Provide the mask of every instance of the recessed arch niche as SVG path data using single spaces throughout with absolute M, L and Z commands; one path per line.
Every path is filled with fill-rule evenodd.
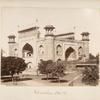
M 27 43 L 23 46 L 22 51 L 22 56 L 25 57 L 31 57 L 33 54 L 33 47 L 28 43 Z
M 57 56 L 61 56 L 62 54 L 62 47 L 59 43 L 56 47 L 56 54 Z

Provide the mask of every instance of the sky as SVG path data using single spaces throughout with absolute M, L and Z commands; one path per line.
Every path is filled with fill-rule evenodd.
M 56 30 L 55 28 L 54 34 L 58 34 L 70 32 L 75 32 L 75 35 L 76 39 L 81 40 L 81 35 L 79 35 L 83 32 L 89 32 L 90 34 L 90 53 L 94 54 L 98 54 L 96 53 L 100 52 L 100 45 L 99 47 L 100 38 L 99 40 L 100 34 L 100 9 L 98 8 L 74 8 L 56 7 L 5 7 L 2 9 L 1 18 L 2 23 L 1 25 L 2 35 L 1 33 L 2 41 L 2 47 L 7 54 L 8 52 L 8 40 L 7 36 L 13 34 L 14 34 L 17 36 L 18 36 L 17 31 L 18 33 L 18 30 L 29 27 L 37 25 L 41 28 L 39 29 L 42 35 L 42 37 L 45 33 L 44 29 L 43 29 L 45 25 L 51 25 L 55 26 Z M 38 19 L 38 22 L 35 21 Z

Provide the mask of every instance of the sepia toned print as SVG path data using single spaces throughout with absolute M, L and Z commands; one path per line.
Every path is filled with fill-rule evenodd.
M 91 53 L 91 43 L 90 45 L 91 37 L 90 24 L 86 25 L 86 26 L 81 24 L 85 21 L 89 19 L 85 16 L 82 17 L 83 21 L 81 20 L 81 10 L 79 9 L 58 9 L 50 8 L 46 10 L 44 9 L 40 10 L 40 8 L 39 7 L 37 11 L 36 8 L 31 8 L 31 12 L 29 8 L 4 8 L 2 17 L 4 25 L 3 27 L 4 31 L 10 32 L 10 29 L 14 30 L 15 33 L 7 33 L 7 35 L 2 36 L 8 40 L 4 42 L 6 43 L 8 47 L 8 55 L 2 46 L 1 55 L 1 80 L 2 84 L 9 86 L 97 86 L 99 82 L 99 57 L 98 50 L 95 54 Z M 32 18 L 30 16 L 32 11 L 35 11 L 38 18 L 33 18 L 35 19 L 34 24 L 30 25 L 31 21 L 30 19 L 26 21 L 25 20 L 24 15 L 27 15 L 28 18 Z M 11 22 L 14 26 L 11 27 L 5 22 L 15 18 L 15 16 L 18 16 L 17 21 L 13 20 L 15 22 Z M 66 18 L 68 14 L 68 19 L 60 19 L 64 16 L 63 15 L 59 15 L 58 21 L 55 17 L 57 17 L 59 10 L 61 14 L 68 13 L 64 15 Z M 53 17 L 48 17 L 53 11 L 53 13 L 57 12 L 58 13 L 51 16 Z M 78 22 L 74 20 L 76 20 L 77 14 L 80 15 L 79 18 Z M 43 17 L 43 21 L 45 22 L 39 22 L 39 18 L 42 19 L 40 15 Z M 10 14 L 7 13 L 12 12 L 18 13 L 16 15 Z M 57 25 L 60 24 L 59 20 L 65 20 L 63 21 L 62 21 L 61 25 Z M 37 14 L 39 13 L 46 13 L 46 15 Z M 22 25 L 22 24 L 27 23 L 27 25 L 26 26 Z M 8 20 L 6 16 L 4 15 L 8 14 Z M 28 11 L 30 11 L 29 15 L 28 16 Z M 22 15 L 20 11 L 20 9 L 22 11 Z M 76 14 L 72 13 L 74 12 L 78 13 Z M 18 23 L 21 23 L 21 25 L 18 25 Z M 33 16 L 35 13 L 31 15 Z M 90 15 L 87 17 L 91 17 Z M 24 20 L 21 22 L 19 21 Z M 48 11 L 51 13 L 48 13 Z M 26 12 L 24 11 L 27 10 Z M 64 26 L 64 31 L 63 29 Z M 83 28 L 86 27 L 88 28 Z M 78 29 L 79 31 L 76 30 Z M 77 35 L 78 37 L 75 36 Z

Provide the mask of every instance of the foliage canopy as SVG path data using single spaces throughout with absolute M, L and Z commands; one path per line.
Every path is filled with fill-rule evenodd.
M 27 64 L 26 64 L 24 59 L 17 57 L 13 57 L 9 56 L 7 57 L 2 57 L 1 60 L 1 75 L 11 75 L 12 76 L 17 73 L 18 74 L 25 70 L 27 68 Z

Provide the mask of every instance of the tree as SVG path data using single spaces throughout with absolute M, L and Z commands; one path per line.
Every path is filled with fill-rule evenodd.
M 46 68 L 48 64 L 50 64 L 54 61 L 50 60 L 45 61 L 41 59 L 39 64 L 38 65 L 38 70 L 39 70 L 41 74 L 46 74 L 47 72 Z
M 82 82 L 84 82 L 86 84 L 93 85 L 97 85 L 98 84 L 99 76 L 99 67 L 97 66 L 92 66 L 88 67 L 89 66 L 85 67 L 85 71 L 84 69 L 83 74 Z
M 62 61 L 58 61 L 56 62 L 52 62 L 52 64 L 48 64 L 46 69 L 48 74 L 51 74 L 49 75 L 53 78 L 55 78 L 59 79 L 60 82 L 60 77 L 63 77 L 65 74 L 65 66 L 63 62 Z
M 50 79 L 55 78 L 61 79 L 59 78 L 62 77 L 66 74 L 64 73 L 65 69 L 65 66 L 62 61 L 53 62 L 52 60 L 45 61 L 41 60 L 42 61 L 38 64 L 40 65 L 38 66 L 41 74 L 45 74 L 47 76 L 47 80 L 49 77 Z
M 92 60 L 97 58 L 92 54 L 90 52 L 89 57 L 90 61 L 92 58 Z
M 99 67 L 99 54 L 96 55 L 96 60 Z
M 7 57 L 2 57 L 1 60 L 1 73 L 2 77 L 4 75 L 11 75 L 12 79 L 13 77 L 14 74 L 18 74 L 25 70 L 27 68 L 27 64 L 26 64 L 24 59 L 17 57 L 13 57 L 9 56 Z

